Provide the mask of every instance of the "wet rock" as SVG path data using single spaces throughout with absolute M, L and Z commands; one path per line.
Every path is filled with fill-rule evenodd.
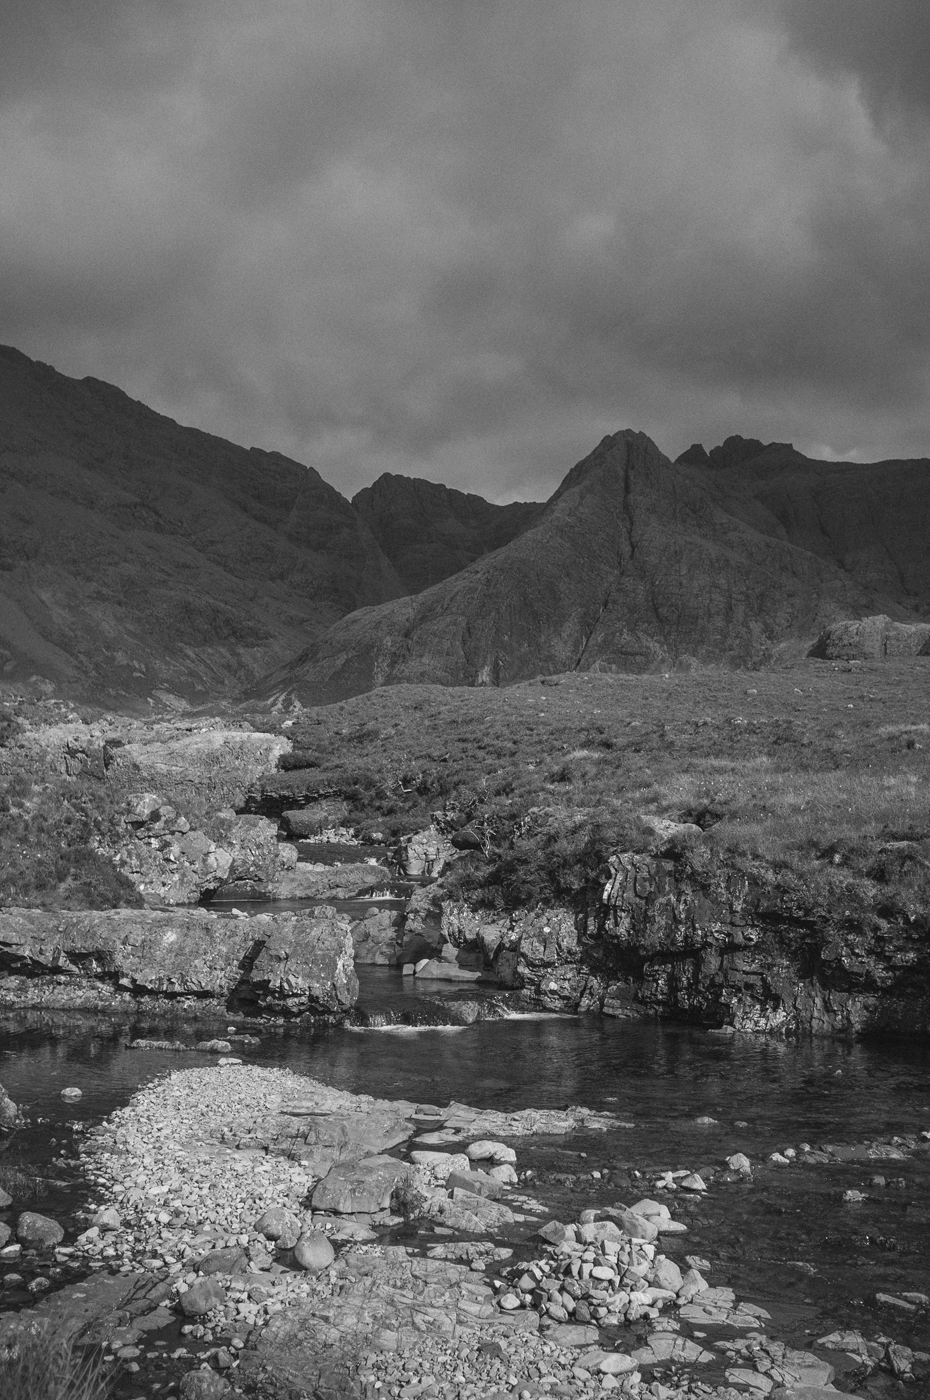
M 196 1280 L 186 1292 L 180 1294 L 178 1301 L 180 1310 L 185 1316 L 192 1317 L 201 1316 L 225 1305 L 227 1297 L 225 1289 L 212 1277 L 203 1277 Z
M 310 1231 L 302 1234 L 293 1251 L 295 1261 L 301 1268 L 309 1272 L 318 1273 L 327 1268 L 335 1261 L 335 1253 L 329 1240 L 321 1231 Z
M 61 1090 L 61 1098 L 72 1101 L 80 1100 L 83 1096 L 83 1091 L 77 1087 L 69 1087 Z
M 233 1394 L 233 1389 L 228 1381 L 209 1368 L 202 1368 L 187 1373 L 181 1380 L 179 1390 L 181 1400 L 225 1400 Z
M 198 1042 L 194 1048 L 200 1052 L 227 1054 L 231 1052 L 232 1046 L 230 1042 L 222 1039 L 215 1039 Z
M 21 1244 L 32 1248 L 50 1247 L 62 1242 L 65 1233 L 63 1227 L 55 1220 L 33 1212 L 23 1212 L 16 1221 L 16 1237 Z

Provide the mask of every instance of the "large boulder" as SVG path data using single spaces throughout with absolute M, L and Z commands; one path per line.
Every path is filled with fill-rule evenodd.
M 42 1004 L 43 984 L 54 983 L 59 994 L 55 1005 L 85 1005 L 84 988 L 91 982 L 115 996 L 197 997 L 221 1002 L 248 1001 L 276 1014 L 339 1013 L 353 1006 L 358 990 L 348 923 L 325 907 L 317 913 L 264 915 L 251 919 L 223 919 L 201 909 L 184 911 L 124 910 L 50 913 L 36 910 L 0 910 L 0 993 L 7 978 L 15 979 L 22 1005 Z M 29 988 L 35 988 L 35 1002 L 29 999 Z
M 310 838 L 320 836 L 325 832 L 343 827 L 348 815 L 348 805 L 342 798 L 325 798 L 311 802 L 300 808 L 285 810 L 281 819 L 286 831 L 293 838 Z
M 366 893 L 374 888 L 382 889 L 390 882 L 391 874 L 386 868 L 377 864 L 359 863 L 326 866 L 301 862 L 292 868 L 280 871 L 266 891 L 270 898 L 344 899 Z
M 409 1164 L 387 1155 L 380 1154 L 358 1162 L 337 1163 L 315 1187 L 311 1198 L 313 1210 L 343 1214 L 374 1213 L 389 1207 L 395 1190 L 415 1177 L 415 1168 Z
M 130 793 L 124 804 L 124 838 L 111 854 L 116 866 L 131 880 L 147 902 L 162 905 L 193 905 L 204 895 L 233 882 L 250 887 L 271 885 L 279 870 L 296 861 L 296 851 L 278 843 L 276 824 L 259 816 L 240 816 L 230 809 L 222 809 L 211 821 L 212 836 L 197 828 L 173 806 L 151 792 Z M 291 861 L 280 858 L 286 849 Z
M 356 963 L 364 964 L 395 965 L 405 961 L 404 938 L 404 916 L 402 912 L 385 909 L 373 909 L 363 918 L 352 921 L 352 935 Z
M 423 830 L 403 838 L 395 855 L 395 859 L 402 874 L 417 878 L 437 878 L 457 853 L 450 841 L 433 825 Z
M 309 1010 L 327 1013 L 343 1012 L 353 1007 L 358 995 L 358 982 L 354 967 L 354 954 L 350 924 L 330 906 L 322 906 L 310 916 L 261 916 L 249 921 L 254 933 L 256 925 L 268 923 L 261 931 L 263 945 L 252 965 L 243 994 L 255 1000 L 263 1010 L 299 1015 Z
M 248 792 L 262 773 L 274 769 L 280 756 L 291 749 L 290 741 L 282 736 L 251 731 L 226 729 L 181 731 L 152 742 L 137 741 L 110 748 L 107 753 L 107 776 L 112 785 L 129 790 L 152 789 L 177 807 L 204 806 L 210 810 L 243 807 Z
M 838 660 L 861 660 L 930 654 L 930 623 L 899 623 L 882 614 L 864 618 L 837 622 L 826 627 L 821 633 L 809 654 L 816 658 Z

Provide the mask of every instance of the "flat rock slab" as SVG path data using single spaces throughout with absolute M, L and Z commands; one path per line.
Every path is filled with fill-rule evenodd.
M 381 1154 L 356 1163 L 337 1163 L 314 1189 L 311 1201 L 314 1210 L 344 1214 L 373 1213 L 390 1207 L 392 1194 L 397 1186 L 413 1178 L 414 1168 L 398 1159 Z
M 49 1296 L 34 1308 L 0 1314 L 0 1346 L 29 1320 L 47 1324 L 60 1336 L 70 1337 L 82 1343 L 100 1344 L 108 1340 L 115 1330 L 130 1327 L 153 1312 L 172 1290 L 170 1284 L 143 1273 L 120 1275 L 97 1273 L 78 1283 L 68 1286 Z M 160 1325 L 168 1325 L 172 1319 L 168 1309 L 160 1310 Z
M 516 1324 L 496 1311 L 491 1286 L 462 1263 L 408 1256 L 403 1247 L 386 1247 L 381 1255 L 347 1252 L 338 1259 L 333 1271 L 337 1276 L 337 1293 L 320 1291 L 320 1295 L 275 1316 L 256 1341 L 256 1350 L 242 1353 L 242 1369 L 246 1376 L 260 1374 L 282 1385 L 317 1394 L 328 1400 L 336 1400 L 352 1392 L 354 1380 L 371 1350 L 412 1348 L 428 1334 L 440 1334 L 449 1338 L 506 1335 Z M 523 1311 L 518 1325 L 533 1330 L 539 1327 L 537 1314 Z

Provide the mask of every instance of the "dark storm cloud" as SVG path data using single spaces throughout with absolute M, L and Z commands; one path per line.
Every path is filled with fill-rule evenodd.
M 349 492 L 386 470 L 413 472 L 498 496 L 542 495 L 604 433 L 626 425 L 646 429 L 672 455 L 695 438 L 716 442 L 733 431 L 796 441 L 807 449 L 864 456 L 930 454 L 928 371 L 930 186 L 926 129 L 914 117 L 925 97 L 927 23 L 922 5 L 842 1 L 688 0 L 338 0 L 197 0 L 35 0 L 6 6 L 0 78 L 0 337 L 68 371 L 111 379 L 171 415 L 236 439 L 292 452 Z

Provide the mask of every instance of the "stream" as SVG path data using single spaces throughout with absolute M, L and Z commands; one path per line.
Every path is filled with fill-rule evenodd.
M 930 1351 L 927 1309 L 904 1313 L 876 1301 L 876 1293 L 926 1292 L 930 1283 L 930 1152 L 893 1160 L 771 1167 L 760 1159 L 800 1144 L 852 1143 L 930 1131 L 930 1047 L 901 1042 L 790 1042 L 683 1026 L 544 1014 L 511 1015 L 463 1026 L 414 1026 L 396 1023 L 440 990 L 435 983 L 418 985 L 394 968 L 360 967 L 360 1008 L 370 1019 L 394 1024 L 320 1028 L 239 1022 L 239 1028 L 260 1035 L 260 1044 L 234 1051 L 247 1062 L 286 1067 L 352 1092 L 446 1104 L 454 1099 L 480 1108 L 560 1107 L 573 1102 L 609 1112 L 626 1126 L 572 1138 L 529 1139 L 518 1145 L 518 1167 L 538 1173 L 531 1189 L 562 1219 L 574 1219 L 582 1208 L 651 1194 L 652 1187 L 637 1174 L 662 1169 L 721 1167 L 725 1156 L 744 1151 L 755 1165 L 752 1182 L 715 1182 L 705 1197 L 669 1199 L 674 1214 L 690 1226 L 681 1250 L 710 1260 L 712 1280 L 772 1312 L 771 1333 L 800 1346 L 827 1331 L 846 1326 Z M 137 1087 L 173 1070 L 217 1062 L 215 1053 L 128 1049 L 136 1036 L 196 1040 L 224 1034 L 226 1018 L 170 1022 L 140 1012 L 132 1017 L 40 1011 L 6 1014 L 0 1020 L 0 1080 L 28 1120 L 0 1152 L 0 1172 L 18 1167 L 38 1178 L 40 1195 L 17 1203 L 60 1219 L 72 1235 L 89 1195 L 73 1159 L 77 1135 L 127 1101 Z M 3 1289 L 4 1307 L 29 1303 L 27 1266 L 0 1259 L 0 1279 L 16 1270 L 24 1283 Z M 849 1187 L 867 1194 L 858 1205 L 842 1201 Z M 83 1092 L 77 1103 L 61 1099 L 61 1090 L 74 1086 Z M 52 1284 L 72 1278 L 67 1265 Z M 12 1223 L 15 1208 L 0 1215 Z

